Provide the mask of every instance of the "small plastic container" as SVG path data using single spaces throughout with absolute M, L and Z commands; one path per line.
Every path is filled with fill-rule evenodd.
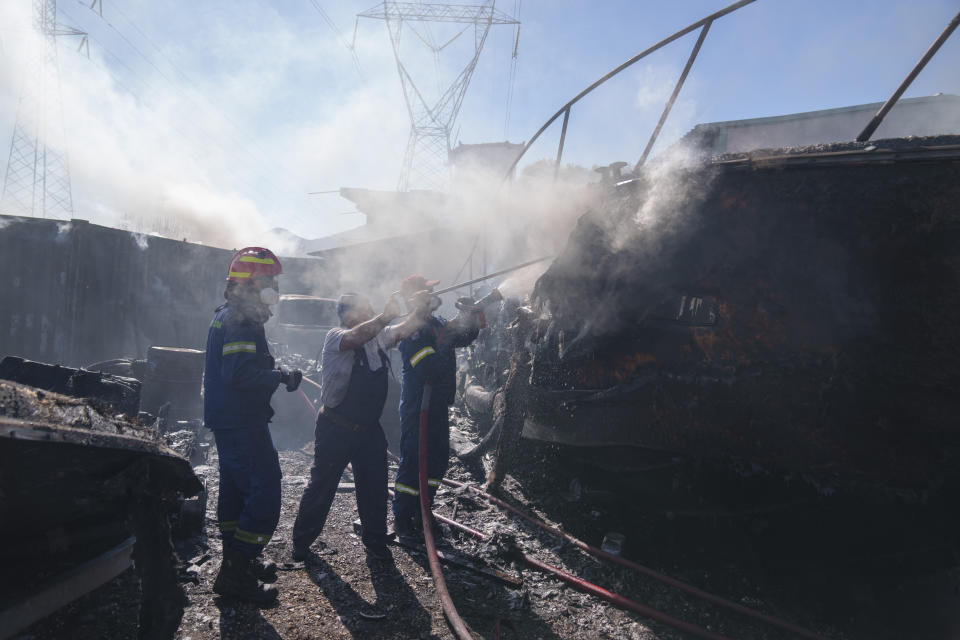
M 625 538 L 623 534 L 616 532 L 610 532 L 605 535 L 601 545 L 601 549 L 606 552 L 617 556 L 621 555 Z

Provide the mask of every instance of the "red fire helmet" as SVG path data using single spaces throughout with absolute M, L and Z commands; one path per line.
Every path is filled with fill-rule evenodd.
M 281 275 L 283 271 L 280 261 L 274 253 L 268 249 L 260 247 L 247 247 L 236 252 L 229 265 L 227 281 L 234 282 L 246 282 L 253 278 L 264 277 L 273 277 Z

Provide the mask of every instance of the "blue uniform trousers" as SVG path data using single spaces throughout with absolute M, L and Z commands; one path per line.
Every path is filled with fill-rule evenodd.
M 348 462 L 352 465 L 357 505 L 362 527 L 362 542 L 368 546 L 381 546 L 387 543 L 386 513 L 388 468 L 387 461 L 387 443 L 380 424 L 356 429 L 333 422 L 321 413 L 316 424 L 314 460 L 309 483 L 303 494 L 293 530 L 293 547 L 305 549 L 315 541 L 322 531 L 343 472 Z
M 411 415 L 403 416 L 401 422 L 400 460 L 394 486 L 395 492 L 392 508 L 396 520 L 410 520 L 420 512 L 419 497 L 419 412 Z M 446 404 L 438 403 L 431 406 L 428 413 L 428 453 L 427 468 L 431 503 L 449 464 L 449 409 Z
M 281 472 L 277 452 L 273 444 L 267 425 L 214 430 L 219 459 L 220 481 L 218 500 L 218 521 L 224 540 L 224 547 L 233 549 L 250 558 L 258 556 L 272 536 L 279 521 L 281 502 Z

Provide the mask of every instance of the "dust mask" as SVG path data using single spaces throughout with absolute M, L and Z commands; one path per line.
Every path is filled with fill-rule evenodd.
M 277 290 L 269 287 L 261 289 L 259 293 L 260 301 L 266 305 L 276 305 L 279 301 L 279 294 Z

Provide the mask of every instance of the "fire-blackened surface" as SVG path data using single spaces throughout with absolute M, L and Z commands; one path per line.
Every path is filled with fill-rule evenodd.
M 45 583 L 112 548 L 134 534 L 137 539 L 133 557 L 141 583 L 144 604 L 139 613 L 139 635 L 144 638 L 169 637 L 176 628 L 183 605 L 183 593 L 177 581 L 168 519 L 178 506 L 178 496 L 191 496 L 203 489 L 187 461 L 160 443 L 156 430 L 124 417 L 104 414 L 90 402 L 0 380 L 0 533 L 5 541 L 0 553 L 5 579 L 0 589 L 0 608 L 15 603 Z
M 866 150 L 857 159 L 811 156 L 807 163 L 759 162 L 749 158 L 725 164 L 651 168 L 640 179 L 622 187 L 619 199 L 582 217 L 563 253 L 540 280 L 533 296 L 548 328 L 535 332 L 528 436 L 581 445 L 626 444 L 708 458 L 730 457 L 781 469 L 918 489 L 938 484 L 951 468 L 946 446 L 958 439 L 960 348 L 954 321 L 960 314 L 960 163 L 935 152 L 924 162 L 924 147 L 951 148 L 957 138 L 893 142 L 915 154 L 901 163 L 892 153 L 875 162 Z

